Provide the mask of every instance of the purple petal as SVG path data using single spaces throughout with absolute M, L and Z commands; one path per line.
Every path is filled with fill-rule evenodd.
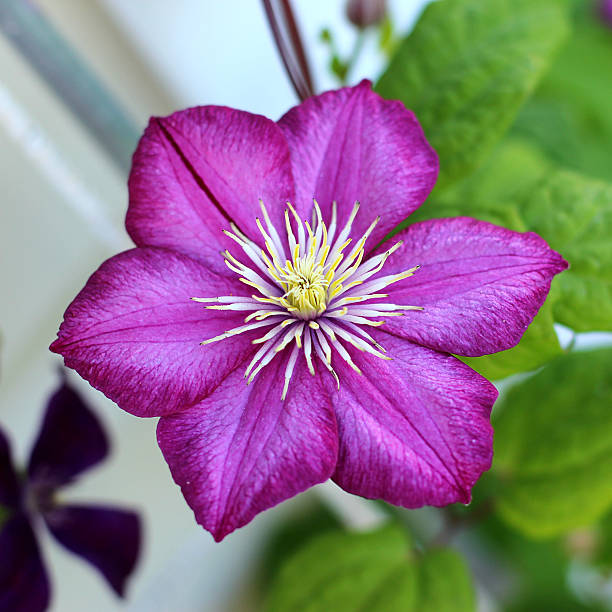
M 362 208 L 355 221 L 353 235 L 360 236 L 379 214 L 382 218 L 369 240 L 373 246 L 391 230 L 424 202 L 435 183 L 438 171 L 438 157 L 429 145 L 415 116 L 398 101 L 387 101 L 372 91 L 369 81 L 363 81 L 358 86 L 325 93 L 310 99 L 289 111 L 279 122 L 289 143 L 296 186 L 296 200 L 301 211 L 309 211 L 314 196 L 321 206 L 325 219 L 330 219 L 332 200 L 338 202 L 340 220 L 346 219 L 356 201 L 361 201 Z
M 424 311 L 408 311 L 401 317 L 389 317 L 384 326 L 386 331 L 438 350 L 468 356 L 478 356 L 504 350 L 516 345 L 546 299 L 553 276 L 567 268 L 567 262 L 534 233 L 518 233 L 487 223 L 468 218 L 430 220 L 410 226 L 394 238 L 403 240 L 403 245 L 389 259 L 381 273 L 385 275 L 402 271 L 417 265 L 421 266 L 414 276 L 390 286 L 386 300 L 399 304 L 422 306 Z
M 28 469 L 28 474 L 30 482 L 51 490 L 70 481 L 79 474 L 103 460 L 108 453 L 109 445 L 106 435 L 97 417 L 83 402 L 79 395 L 64 382 L 61 387 L 50 398 L 41 428 L 31 453 Z
M 10 443 L 1 428 L 0 430 L 0 506 L 4 506 L 8 508 L 18 508 L 21 501 L 21 487 L 11 459 Z
M 44 515 L 45 521 L 49 529 L 58 541 L 69 550 L 87 561 L 99 570 L 119 596 L 124 596 L 126 581 L 136 565 L 141 545 L 141 528 L 139 516 L 133 512 L 110 508 L 69 505 L 57 507 Z
M 333 399 L 339 428 L 340 446 L 337 470 L 333 478 L 344 490 L 369 498 L 380 498 L 390 503 L 410 508 L 426 505 L 441 506 L 455 502 L 469 503 L 471 488 L 483 471 L 489 469 L 492 457 L 492 429 L 489 422 L 490 410 L 497 396 L 496 387 L 457 359 L 375 330 L 373 334 L 392 360 L 387 361 L 365 353 L 354 354 L 354 360 L 363 372 L 362 377 L 341 363 L 334 364 L 340 377 L 340 389 Z
M 273 220 L 282 228 L 285 201 L 293 198 L 293 185 L 287 143 L 275 123 L 264 117 L 223 107 L 208 106 L 183 110 L 165 118 L 152 118 L 135 152 L 129 183 L 130 203 L 125 226 L 137 246 L 158 246 L 170 248 L 205 262 L 224 275 L 226 271 L 218 252 L 236 244 L 222 234 L 232 220 L 255 241 L 261 238 L 254 219 L 261 215 L 258 199 L 264 199 Z
M 195 260 L 165 249 L 136 249 L 118 255 L 107 261 L 95 272 L 67 310 L 56 341 L 51 345 L 51 350 L 64 356 L 66 365 L 72 368 L 126 411 L 139 416 L 153 416 L 171 413 L 201 401 L 231 372 L 255 351 L 251 342 L 257 331 L 247 333 L 217 344 L 201 346 L 200 342 L 241 324 L 241 314 L 207 310 L 189 298 L 195 296 L 244 295 L 248 292 L 243 284 L 217 275 Z
M 308 373 L 303 355 L 299 357 L 285 402 L 281 401 L 287 357 L 280 355 L 264 368 L 250 386 L 246 386 L 242 370 L 237 370 L 207 399 L 185 412 L 160 419 L 158 427 L 158 442 L 176 483 L 180 486 L 187 502 L 193 510 L 197 521 L 219 541 L 235 529 L 248 523 L 260 512 L 308 488 L 329 478 L 334 469 L 337 455 L 337 437 L 336 424 L 329 401 L 319 385 L 319 380 Z
M 48 608 L 50 597 L 50 586 L 35 537 L 27 517 L 22 514 L 17 514 L 7 521 L 0 530 L 0 610 L 8 612 L 42 612 Z

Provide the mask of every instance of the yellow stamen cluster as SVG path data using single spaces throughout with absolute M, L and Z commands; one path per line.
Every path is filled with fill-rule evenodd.
M 330 282 L 325 278 L 324 269 L 321 264 L 317 264 L 313 257 L 310 255 L 305 258 L 295 258 L 291 261 L 287 261 L 286 265 L 281 272 L 283 278 L 282 285 L 287 288 L 284 297 L 289 305 L 288 310 L 296 313 L 302 317 L 311 319 L 315 318 L 324 312 L 327 304 L 327 290 Z
M 349 252 L 345 251 L 352 242 L 349 233 L 360 206 L 357 202 L 343 228 L 337 228 L 337 210 L 334 202 L 329 226 L 324 223 L 319 205 L 315 200 L 312 224 L 301 220 L 290 202 L 285 213 L 286 242 L 282 241 L 263 204 L 261 205 L 265 226 L 257 218 L 257 224 L 265 243 L 265 250 L 260 248 L 234 226 L 225 234 L 237 243 L 254 266 L 247 266 L 226 251 L 225 264 L 239 276 L 239 280 L 258 291 L 250 297 L 224 296 L 213 298 L 191 298 L 200 302 L 217 302 L 206 308 L 221 310 L 250 311 L 242 325 L 201 343 L 207 344 L 262 327 L 271 328 L 252 343 L 261 345 L 244 373 L 249 383 L 279 352 L 295 342 L 286 367 L 283 399 L 286 394 L 299 351 L 303 350 L 308 369 L 314 376 L 313 355 L 317 356 L 339 382 L 332 364 L 333 351 L 353 369 L 360 372 L 346 348 L 346 344 L 385 359 L 384 350 L 362 327 L 383 325 L 385 320 L 372 320 L 390 316 L 402 316 L 405 311 L 423 309 L 419 307 L 376 302 L 366 304 L 362 303 L 389 297 L 384 293 L 377 293 L 382 288 L 414 275 L 418 265 L 398 274 L 377 276 L 389 257 L 402 243 L 398 243 L 385 252 L 365 259 L 365 243 L 380 219 L 376 218 Z

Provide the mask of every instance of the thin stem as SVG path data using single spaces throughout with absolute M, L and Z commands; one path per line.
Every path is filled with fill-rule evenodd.
M 577 339 L 577 334 L 574 330 L 572 333 L 572 337 L 569 344 L 568 345 L 565 350 L 566 353 L 572 352 L 574 349 L 576 345 Z
M 292 10 L 290 0 L 281 0 L 284 14 L 289 34 L 298 63 L 308 91 L 310 95 L 314 95 L 314 88 L 313 81 L 308 61 L 294 14 Z
M 299 32 L 290 4 L 289 0 L 281 0 L 282 4 L 280 12 L 283 24 L 279 18 L 279 12 L 273 5 L 271 0 L 262 0 L 265 12 L 278 50 L 289 78 L 299 99 L 303 101 L 314 94 L 311 75 Z M 283 33 L 283 25 L 285 33 L 288 33 L 289 46 Z

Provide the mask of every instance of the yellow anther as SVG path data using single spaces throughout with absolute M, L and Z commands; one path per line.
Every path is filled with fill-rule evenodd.
M 256 290 L 251 296 L 242 295 L 192 299 L 205 304 L 209 312 L 226 311 L 245 312 L 244 324 L 202 341 L 204 345 L 222 340 L 263 327 L 267 332 L 251 342 L 258 347 L 245 373 L 248 384 L 279 353 L 291 346 L 284 375 L 285 380 L 282 397 L 286 396 L 299 351 L 303 350 L 309 372 L 315 374 L 313 357 L 330 372 L 339 387 L 340 380 L 332 367 L 332 357 L 344 360 L 357 374 L 362 372 L 347 350 L 346 343 L 383 359 L 390 359 L 381 353 L 385 351 L 365 329 L 385 325 L 381 317 L 402 316 L 411 310 L 420 310 L 424 307 L 372 301 L 389 296 L 377 292 L 387 286 L 412 276 L 419 267 L 380 277 L 379 272 L 389 257 L 402 246 L 400 241 L 383 253 L 366 260 L 366 243 L 380 219 L 375 219 L 364 233 L 351 239 L 351 227 L 359 209 L 357 202 L 347 218 L 345 209 L 340 211 L 342 219 L 338 219 L 338 206 L 332 201 L 330 224 L 326 225 L 319 205 L 315 200 L 311 222 L 301 219 L 289 201 L 283 218 L 287 237 L 282 240 L 264 205 L 260 200 L 263 221 L 255 218 L 261 237 L 256 241 L 242 233 L 233 223 L 225 234 L 242 249 L 254 267 L 227 251 L 223 253 L 226 266 L 236 274 L 240 282 Z

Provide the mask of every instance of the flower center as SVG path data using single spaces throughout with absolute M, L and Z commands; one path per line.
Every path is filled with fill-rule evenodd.
M 243 234 L 232 224 L 232 231 L 224 232 L 237 243 L 250 261 L 249 266 L 236 259 L 228 250 L 224 253 L 226 265 L 239 276 L 240 281 L 257 291 L 250 297 L 228 296 L 191 298 L 196 301 L 211 304 L 208 309 L 250 312 L 241 325 L 200 343 L 204 345 L 262 327 L 271 328 L 252 343 L 261 345 L 246 370 L 247 385 L 280 351 L 293 344 L 285 371 L 284 400 L 300 349 L 304 354 L 308 369 L 314 376 L 313 357 L 317 357 L 340 384 L 332 365 L 333 351 L 351 367 L 360 373 L 347 350 L 346 344 L 385 359 L 384 350 L 363 327 L 384 325 L 383 316 L 402 316 L 406 310 L 422 310 L 421 307 L 380 302 L 387 294 L 378 292 L 385 287 L 413 275 L 420 266 L 414 267 L 398 274 L 378 276 L 386 260 L 402 243 L 397 243 L 384 253 L 365 259 L 365 243 L 380 219 L 375 220 L 349 251 L 351 227 L 359 209 L 357 202 L 343 229 L 337 228 L 337 210 L 334 202 L 329 226 L 324 223 L 319 205 L 315 200 L 312 224 L 301 220 L 289 202 L 285 215 L 286 244 L 282 241 L 262 202 L 261 206 L 266 228 L 257 218 L 257 225 L 264 239 L 266 250 L 262 249 Z
M 308 320 L 313 319 L 325 312 L 327 301 L 327 291 L 329 284 L 325 277 L 323 266 L 315 261 L 313 257 L 308 256 L 292 262 L 288 261 L 286 265 L 281 272 L 284 278 L 284 283 L 288 288 L 284 296 L 296 316 Z

